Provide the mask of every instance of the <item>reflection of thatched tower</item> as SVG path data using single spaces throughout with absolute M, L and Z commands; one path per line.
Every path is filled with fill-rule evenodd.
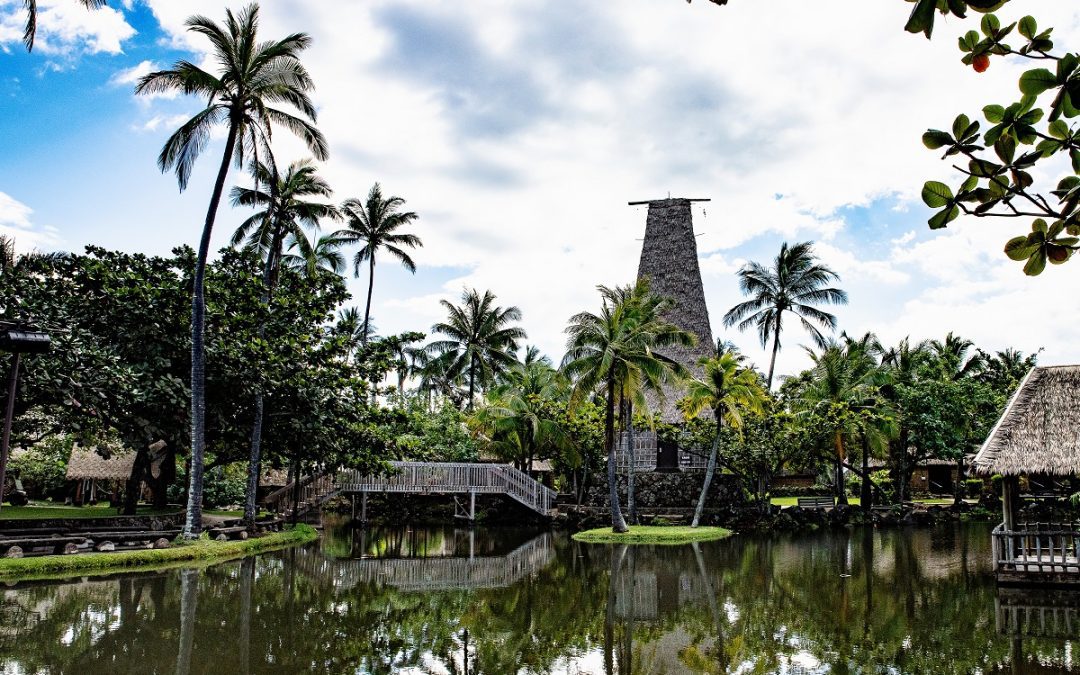
M 665 354 L 700 374 L 697 364 L 700 357 L 713 355 L 714 344 L 702 282 L 692 218 L 691 203 L 698 200 L 670 198 L 630 204 L 649 204 L 646 229 L 638 271 L 638 278 L 649 277 L 653 293 L 670 299 L 675 305 L 665 314 L 668 320 L 697 337 L 697 345 L 692 348 L 672 348 Z M 662 413 L 663 421 L 672 422 L 681 420 L 674 405 L 682 393 L 677 391 L 667 391 Z

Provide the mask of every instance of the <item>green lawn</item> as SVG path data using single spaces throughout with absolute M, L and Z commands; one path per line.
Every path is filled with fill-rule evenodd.
M 913 500 L 915 503 L 929 505 L 950 505 L 954 502 L 953 498 L 922 498 Z M 770 500 L 773 505 L 786 506 L 796 506 L 798 497 L 775 497 Z M 849 505 L 859 505 L 861 502 L 859 497 L 848 497 Z M 970 503 L 977 503 L 977 500 L 964 500 Z
M 76 507 L 59 504 L 55 505 L 45 502 L 40 502 L 18 507 L 5 505 L 0 510 L 0 520 L 18 520 L 60 518 L 99 518 L 117 516 L 119 511 L 105 503 L 92 506 Z M 140 505 L 137 510 L 138 515 L 157 515 L 175 513 L 178 509 L 174 507 L 159 510 L 147 505 Z
M 629 531 L 625 533 L 614 533 L 610 526 L 575 533 L 571 538 L 584 543 L 614 543 L 660 545 L 676 545 L 699 541 L 711 541 L 729 536 L 732 532 L 724 528 L 701 526 L 694 528 L 686 526 L 630 526 Z

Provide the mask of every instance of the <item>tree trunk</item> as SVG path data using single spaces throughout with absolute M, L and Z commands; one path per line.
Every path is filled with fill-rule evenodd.
M 843 464 L 845 457 L 845 453 L 842 435 L 839 431 L 834 434 L 834 445 L 836 450 L 835 477 L 835 488 L 837 495 L 837 505 L 847 505 L 848 501 L 846 493 L 846 487 L 844 483 L 843 468 Z
M 469 399 L 467 408 L 471 412 L 473 409 L 475 394 L 475 356 L 470 353 L 469 376 Z
M 774 342 L 770 360 L 770 365 L 767 378 L 767 390 L 771 390 L 771 387 L 774 375 L 775 364 L 779 347 L 779 317 L 777 317 L 777 325 L 775 329 Z
M 712 446 L 704 480 L 702 488 L 695 511 L 691 526 L 696 528 L 699 524 L 702 516 L 708 493 L 715 471 L 717 462 L 718 450 L 721 436 L 722 424 L 721 414 L 717 411 L 717 433 Z
M 194 643 L 195 624 L 197 613 L 198 587 L 200 575 L 199 568 L 181 570 L 181 598 L 179 644 L 176 666 L 176 675 L 187 675 L 191 669 L 191 660 Z
M 966 486 L 964 481 L 965 477 L 965 464 L 963 454 L 957 459 L 957 476 L 954 487 L 954 504 L 958 506 L 963 502 L 963 498 L 966 490 Z
M 375 263 L 374 250 L 369 260 L 369 285 L 367 295 L 364 321 L 362 335 L 362 344 L 366 345 L 368 341 L 370 329 L 370 309 L 372 300 Z
M 192 434 L 188 497 L 183 536 L 189 539 L 196 538 L 202 530 L 203 467 L 205 448 L 205 366 L 205 274 L 212 232 L 235 144 L 238 131 L 237 120 L 231 120 L 227 140 L 208 209 L 198 251 L 193 281 L 191 367 L 191 424 Z
M 863 474 L 861 483 L 860 498 L 861 506 L 865 509 L 873 507 L 873 498 L 869 468 L 869 440 L 864 432 L 862 436 L 862 464 Z
M 626 410 L 627 414 L 626 419 L 628 443 L 628 452 L 630 459 L 628 471 L 628 484 L 627 488 L 628 498 L 628 512 L 631 524 L 637 524 L 636 502 L 635 495 L 636 451 L 634 445 L 633 404 L 629 399 L 626 404 Z
M 256 504 L 261 468 L 261 438 L 264 414 L 264 391 L 260 385 L 255 394 L 253 423 L 251 435 L 248 474 L 243 518 L 242 522 L 248 529 L 253 529 L 256 516 Z M 268 253 L 263 274 L 263 291 L 262 302 L 264 311 L 268 313 L 273 291 L 275 277 L 274 273 L 282 240 L 280 223 L 277 223 Z M 258 332 L 260 342 L 265 338 L 267 317 L 263 316 Z M 276 194 L 276 179 L 272 193 Z
M 615 385 L 613 372 L 609 370 L 607 381 L 607 390 L 605 424 L 605 440 L 608 450 L 608 470 L 609 496 L 613 531 L 617 533 L 629 531 L 622 514 L 617 487 L 617 456 L 614 429 Z

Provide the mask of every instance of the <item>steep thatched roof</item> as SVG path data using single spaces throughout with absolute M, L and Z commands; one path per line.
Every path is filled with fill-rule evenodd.
M 1014 476 L 1025 474 L 1045 474 L 1057 476 L 1080 474 L 1080 365 L 1033 368 L 1020 384 L 1001 417 L 975 458 L 973 466 L 978 473 Z
M 83 448 L 76 444 L 73 448 L 71 456 L 68 462 L 66 478 L 70 480 L 88 479 L 105 480 L 127 480 L 131 475 L 137 454 L 133 451 L 120 449 L 110 449 L 106 451 L 108 458 L 99 453 L 97 447 Z
M 697 337 L 698 344 L 690 349 L 678 347 L 661 350 L 664 354 L 686 366 L 697 376 L 703 375 L 697 364 L 699 358 L 713 356 L 714 344 L 701 276 L 691 210 L 691 201 L 687 199 L 666 199 L 649 201 L 646 229 L 638 271 L 638 278 L 649 277 L 652 292 L 674 301 L 674 306 L 664 315 L 667 320 Z M 680 422 L 683 418 L 674 406 L 684 393 L 668 387 L 660 416 L 664 422 Z M 649 397 L 650 408 L 656 413 L 660 403 L 654 397 Z

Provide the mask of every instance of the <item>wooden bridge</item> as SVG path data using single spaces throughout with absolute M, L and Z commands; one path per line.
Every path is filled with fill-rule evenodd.
M 543 533 L 504 556 L 478 556 L 458 557 L 329 559 L 316 550 L 300 551 L 305 557 L 297 562 L 307 573 L 329 582 L 337 590 L 346 590 L 361 584 L 374 584 L 390 586 L 406 591 L 506 588 L 547 567 L 556 556 L 551 534 Z
M 468 504 L 459 504 L 460 516 L 469 520 L 475 518 L 475 498 L 477 494 L 503 494 L 546 518 L 556 514 L 556 493 L 521 471 L 509 465 L 489 463 L 452 463 L 390 462 L 391 472 L 381 476 L 370 476 L 354 470 L 344 470 L 303 479 L 299 485 L 298 515 L 314 510 L 336 495 L 359 495 L 361 499 L 361 512 L 352 514 L 366 522 L 367 493 L 447 494 L 467 496 Z M 263 502 L 268 509 L 291 515 L 293 495 L 298 486 L 291 484 L 269 495 Z

